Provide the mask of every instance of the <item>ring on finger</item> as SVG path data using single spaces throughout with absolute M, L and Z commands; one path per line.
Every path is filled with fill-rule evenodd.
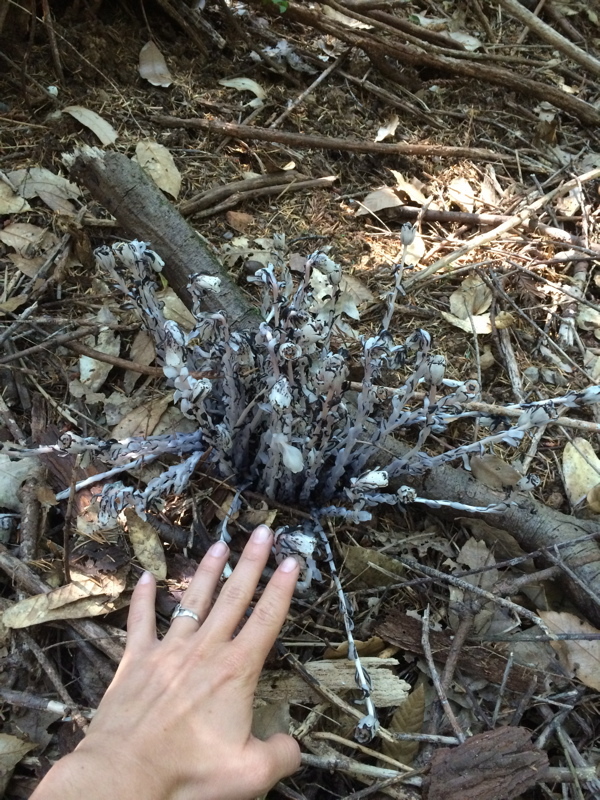
M 189 617 L 193 619 L 200 625 L 200 619 L 197 613 L 190 609 L 184 607 L 180 604 L 177 604 L 171 616 L 171 623 L 178 617 Z

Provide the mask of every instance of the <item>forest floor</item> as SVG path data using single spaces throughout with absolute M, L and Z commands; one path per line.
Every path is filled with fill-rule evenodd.
M 377 509 L 366 524 L 341 523 L 327 528 L 341 579 L 354 610 L 355 640 L 372 676 L 382 733 L 366 745 L 354 741 L 353 675 L 336 593 L 327 583 L 294 600 L 279 653 L 268 660 L 257 700 L 256 731 L 264 736 L 281 729 L 297 734 L 305 754 L 303 769 L 268 796 L 298 798 L 396 797 L 401 798 L 597 798 L 600 753 L 600 583 L 597 574 L 600 501 L 600 409 L 581 400 L 583 390 L 600 383 L 600 274 L 597 270 L 600 161 L 599 24 L 588 4 L 547 2 L 538 17 L 515 19 L 511 0 L 496 3 L 352 0 L 315 4 L 207 2 L 203 12 L 172 0 L 143 4 L 57 3 L 41 18 L 0 0 L 0 442 L 25 448 L 54 444 L 66 432 L 108 439 L 190 430 L 159 367 L 150 338 L 92 256 L 95 247 L 145 237 L 69 171 L 68 153 L 98 147 L 134 158 L 199 234 L 248 304 L 260 304 L 247 277 L 284 247 L 293 260 L 322 248 L 343 268 L 348 312 L 335 331 L 355 385 L 362 380 L 360 336 L 377 335 L 394 287 L 408 223 L 415 225 L 389 331 L 398 344 L 420 328 L 432 336 L 432 352 L 445 356 L 447 387 L 474 379 L 481 387 L 457 410 L 484 413 L 498 426 L 540 401 L 568 396 L 515 446 L 496 445 L 417 486 L 424 499 L 437 500 L 455 478 L 450 504 L 468 503 L 472 486 L 480 505 L 515 501 L 503 517 L 416 505 Z M 0 743 L 0 795 L 26 799 L 53 762 L 76 746 L 121 657 L 129 595 L 142 566 L 159 576 L 158 624 L 162 630 L 236 494 L 236 487 L 200 469 L 182 496 L 172 497 L 140 532 L 99 530 L 92 488 L 74 492 L 77 479 L 107 470 L 100 457 L 91 463 L 53 454 L 17 461 L 0 450 L 0 610 L 0 704 L 6 736 Z M 241 508 L 226 519 L 238 552 L 254 524 L 300 524 L 307 510 L 247 491 Z M 465 419 L 434 435 L 427 445 L 436 455 L 489 434 Z M 159 293 L 172 320 L 193 327 L 185 296 L 162 280 Z M 298 660 L 325 686 L 328 700 L 305 686 Z M 378 382 L 394 390 L 405 381 L 402 371 L 387 370 Z M 535 513 L 545 522 L 534 536 L 522 521 Z M 401 442 L 415 445 L 415 434 L 402 431 Z M 585 550 L 570 551 L 578 531 Z

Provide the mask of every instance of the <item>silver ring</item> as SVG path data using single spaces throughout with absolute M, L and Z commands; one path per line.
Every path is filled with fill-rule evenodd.
M 171 622 L 177 617 L 189 617 L 195 620 L 200 625 L 200 619 L 198 615 L 192 610 L 184 607 L 179 604 L 177 604 L 171 616 Z

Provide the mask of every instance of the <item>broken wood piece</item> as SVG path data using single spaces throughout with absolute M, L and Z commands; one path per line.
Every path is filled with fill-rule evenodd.
M 538 749 L 531 743 L 531 733 L 525 727 L 501 727 L 473 736 L 455 748 L 443 748 L 435 752 L 431 762 L 429 775 L 423 782 L 423 800 L 479 800 L 483 797 L 487 800 L 512 800 L 540 781 L 544 780 L 549 763 L 546 752 Z
M 483 677 L 490 682 L 498 685 L 502 684 L 508 657 L 488 646 L 466 643 L 459 656 L 457 665 L 458 669 L 468 674 Z M 399 609 L 394 609 L 375 629 L 377 635 L 404 651 L 424 655 L 422 640 L 422 627 L 418 620 L 409 616 Z M 545 671 L 513 664 L 506 683 L 507 689 L 517 693 L 524 693 L 535 677 L 541 684 L 547 675 Z M 429 630 L 429 638 L 434 661 L 444 665 L 452 646 L 452 636 L 444 632 Z M 564 676 L 557 672 L 557 677 L 564 680 Z
M 221 202 L 234 194 L 249 192 L 262 188 L 277 185 L 283 185 L 300 180 L 305 180 L 307 176 L 295 170 L 287 170 L 235 181 L 226 184 L 213 187 L 197 194 L 179 204 L 178 209 L 182 215 L 186 216 L 214 205 Z
M 187 287 L 190 277 L 194 272 L 221 278 L 221 290 L 218 296 L 207 293 L 204 301 L 207 308 L 214 312 L 224 310 L 232 329 L 257 329 L 259 322 L 258 314 L 245 299 L 242 293 L 198 235 L 146 174 L 139 165 L 120 153 L 86 147 L 64 157 L 74 179 L 86 187 L 92 196 L 108 210 L 131 237 L 149 242 L 151 246 L 165 262 L 163 273 L 169 284 L 189 309 L 193 306 Z

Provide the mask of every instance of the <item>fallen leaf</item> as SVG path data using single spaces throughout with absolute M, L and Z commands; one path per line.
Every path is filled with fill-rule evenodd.
M 38 745 L 34 742 L 26 741 L 10 734 L 0 733 L 0 772 L 3 773 L 12 771 L 25 755 Z
M 379 128 L 374 140 L 376 142 L 382 141 L 388 137 L 394 135 L 399 123 L 399 119 L 398 115 L 393 115 L 384 125 Z
M 485 282 L 478 275 L 470 275 L 463 280 L 459 289 L 455 291 L 451 294 L 449 299 L 450 305 L 450 310 L 453 315 L 464 320 L 468 320 L 469 315 L 475 316 L 481 314 L 489 309 L 494 295 Z
M 136 160 L 143 169 L 160 189 L 177 200 L 181 186 L 181 175 L 175 163 L 172 155 L 168 149 L 155 141 L 147 140 L 139 142 L 136 146 Z
M 550 641 L 551 646 L 558 654 L 561 663 L 572 677 L 576 677 L 585 685 L 600 692 L 600 640 L 571 639 L 567 640 Z M 558 634 L 591 634 L 600 635 L 600 631 L 587 622 L 568 612 L 536 611 L 552 632 Z
M 21 197 L 12 190 L 11 187 L 1 180 L 0 181 L 0 215 L 4 215 L 15 214 L 30 210 L 32 209 L 25 199 Z
M 395 188 L 397 192 L 401 192 L 407 195 L 410 200 L 421 205 L 425 205 L 428 199 L 420 189 L 425 186 L 414 177 L 409 181 L 398 171 L 390 169 L 396 180 L 396 184 Z M 428 207 L 432 208 L 433 204 Z
M 291 725 L 290 704 L 283 699 L 278 702 L 266 702 L 253 708 L 251 732 L 257 738 L 263 741 L 278 733 L 282 733 L 289 734 Z
M 29 299 L 29 295 L 23 294 L 12 297 L 5 301 L 0 303 L 0 313 L 12 313 L 21 306 L 25 304 Z
M 192 314 L 171 287 L 168 286 L 156 293 L 156 297 L 163 305 L 162 311 L 165 318 L 177 322 L 180 327 L 188 332 L 194 328 L 197 322 Z
M 110 372 L 114 368 L 112 364 L 97 360 L 88 356 L 82 355 L 79 359 L 79 367 L 80 373 L 79 380 L 87 392 L 96 393 L 104 384 Z M 102 327 L 97 336 L 90 335 L 83 340 L 86 346 L 90 347 L 106 355 L 118 357 L 120 352 L 120 337 L 115 331 L 107 327 Z M 107 307 L 102 307 L 96 316 L 99 323 L 104 325 L 108 322 L 113 322 L 117 320 Z
M 484 541 L 470 537 L 463 546 L 456 557 L 456 563 L 470 570 L 475 570 L 494 565 L 496 560 Z M 448 611 L 448 616 L 451 627 L 456 631 L 460 624 L 462 617 L 460 610 L 469 596 L 468 591 L 454 586 L 449 586 L 450 600 Z M 492 601 L 484 601 L 479 612 L 474 616 L 473 627 L 478 634 L 484 633 L 490 626 L 496 608 Z M 498 570 L 493 569 L 471 576 L 467 576 L 462 579 L 468 583 L 483 590 L 491 592 L 498 579 Z
M 251 214 L 234 211 L 228 211 L 225 216 L 228 224 L 235 230 L 243 234 L 255 221 L 255 217 Z
M 493 354 L 489 345 L 485 345 L 482 352 L 480 356 L 480 365 L 481 369 L 485 371 L 491 367 L 495 364 L 495 359 Z
M 344 566 L 355 578 L 351 584 L 356 588 L 370 588 L 380 586 L 385 586 L 396 583 L 401 579 L 404 573 L 404 567 L 402 563 L 390 556 L 372 549 L 354 545 L 343 547 L 344 557 Z
M 470 319 L 462 319 L 442 310 L 441 314 L 446 320 L 454 326 L 470 334 L 474 333 L 483 335 L 492 333 L 490 314 L 488 313 L 481 315 L 474 316 Z
M 86 575 L 71 570 L 71 583 L 53 590 L 45 594 L 34 595 L 18 602 L 4 612 L 3 621 L 6 626 L 12 628 L 22 628 L 45 622 L 67 619 L 75 619 L 109 613 L 124 605 L 129 601 L 117 602 L 126 585 L 126 569 L 110 575 L 96 575 L 93 579 Z
M 469 518 L 459 518 L 461 523 L 469 529 L 472 535 L 478 540 L 483 540 L 494 554 L 498 560 L 505 560 L 522 557 L 526 555 L 525 551 L 521 548 L 515 537 L 510 534 L 505 530 L 496 528 L 486 523 L 482 520 Z M 533 571 L 534 567 L 526 561 L 521 565 L 521 569 L 528 571 Z
M 6 454 L 0 453 L 0 507 L 17 512 L 21 510 L 21 503 L 18 494 L 20 488 L 24 481 L 31 477 L 35 477 L 40 471 L 40 465 L 36 458 L 25 458 L 13 461 Z
M 35 278 L 37 274 L 46 261 L 46 258 L 42 256 L 37 256 L 29 258 L 16 253 L 14 254 L 9 254 L 8 257 L 13 264 L 24 274 L 31 278 Z
M 579 437 L 567 443 L 563 452 L 562 466 L 565 485 L 570 502 L 576 506 L 600 481 L 600 461 L 589 441 Z
M 383 209 L 389 208 L 402 205 L 401 201 L 392 189 L 387 186 L 369 193 L 360 204 L 355 216 L 362 216 L 371 213 L 375 213 Z
M 404 702 L 397 708 L 386 727 L 392 734 L 403 733 L 422 733 L 425 708 L 425 693 L 424 684 L 420 683 L 408 696 Z M 419 742 L 408 740 L 392 742 L 383 739 L 381 743 L 383 753 L 408 766 L 412 764 L 419 749 Z
M 592 511 L 596 514 L 600 514 L 600 482 L 590 490 L 587 495 L 587 504 L 591 511 Z
M 468 51 L 475 51 L 483 45 L 476 37 L 466 33 L 458 31 L 449 31 L 446 35 L 450 38 L 459 43 Z
M 25 256 L 33 254 L 34 247 L 39 245 L 42 241 L 47 231 L 48 230 L 30 223 L 24 223 L 16 222 L 8 225 L 4 228 L 0 230 L 0 241 L 12 248 L 20 255 Z
M 135 436 L 147 436 L 152 434 L 162 415 L 172 401 L 172 395 L 167 395 L 150 400 L 140 405 L 124 417 L 111 431 L 111 437 L 119 440 Z
M 127 523 L 128 535 L 136 557 L 144 569 L 152 573 L 157 580 L 165 580 L 167 573 L 166 559 L 163 546 L 156 530 L 150 523 L 140 518 L 134 509 L 129 508 L 124 511 Z
M 586 306 L 582 306 L 579 311 L 576 318 L 576 323 L 579 328 L 586 331 L 593 331 L 595 337 L 600 339 L 600 312 Z
M 474 208 L 475 193 L 470 183 L 464 178 L 460 177 L 452 180 L 447 187 L 449 202 L 456 204 L 463 212 L 472 213 Z
M 386 646 L 385 642 L 379 636 L 374 636 L 365 641 L 354 640 L 357 652 L 362 657 L 378 655 Z M 347 658 L 349 650 L 349 645 L 346 640 L 335 648 L 327 647 L 323 654 L 323 658 L 328 659 Z
M 375 297 L 368 287 L 358 277 L 351 275 L 342 275 L 339 286 L 341 291 L 349 295 L 353 300 L 356 306 L 366 303 L 371 303 L 375 301 Z
M 234 88 L 240 91 L 249 91 L 255 94 L 256 97 L 264 100 L 267 96 L 266 92 L 262 86 L 255 81 L 251 79 L 240 77 L 242 78 L 224 79 L 218 81 L 219 84 L 229 88 Z
M 69 214 L 75 213 L 75 206 L 69 201 L 80 197 L 81 192 L 77 186 L 61 176 L 41 167 L 32 167 L 25 169 L 21 169 L 10 172 L 7 176 L 21 197 L 29 199 L 37 196 L 53 210 Z
M 523 476 L 518 470 L 495 454 L 485 454 L 481 456 L 472 456 L 470 460 L 471 471 L 474 477 L 479 481 L 490 488 L 500 491 L 505 491 L 514 488 Z
M 146 330 L 140 329 L 135 336 L 131 346 L 129 357 L 133 363 L 143 366 L 148 366 L 155 360 L 156 353 L 153 339 Z M 124 376 L 123 383 L 123 391 L 128 395 L 132 392 L 138 380 L 142 377 L 141 373 L 131 370 L 127 370 Z
M 64 112 L 69 114 L 94 133 L 103 145 L 106 146 L 114 143 L 118 137 L 117 132 L 111 124 L 93 110 L 77 105 L 73 105 L 63 109 Z
M 167 88 L 174 82 L 168 68 L 165 59 L 158 47 L 153 41 L 148 41 L 142 48 L 139 55 L 139 75 L 153 85 Z
M 510 312 L 502 311 L 495 315 L 494 324 L 497 330 L 507 329 L 513 326 L 515 322 L 515 318 Z

